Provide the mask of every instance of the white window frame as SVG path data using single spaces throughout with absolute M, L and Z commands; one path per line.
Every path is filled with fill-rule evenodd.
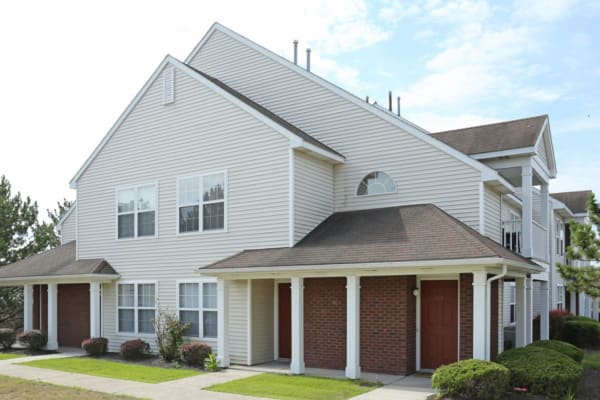
M 209 234 L 228 233 L 228 169 L 223 170 L 178 176 L 176 180 L 176 220 L 176 235 L 181 236 L 204 234 Z M 197 204 L 188 203 L 180 204 L 180 181 L 188 178 L 198 178 L 200 181 L 200 194 L 198 206 L 199 206 L 199 231 L 180 232 L 179 227 L 179 208 L 187 206 L 194 206 Z M 223 202 L 224 206 L 224 220 L 222 229 L 207 230 L 203 231 L 203 205 L 220 203 Z M 224 178 L 224 195 L 222 200 L 203 201 L 202 196 L 204 177 L 218 174 L 223 174 Z
M 213 337 L 204 337 L 203 311 L 212 311 L 217 312 L 217 319 L 220 318 L 218 311 L 218 297 L 217 300 L 217 308 L 204 308 L 203 299 L 203 283 L 212 283 L 217 284 L 217 278 L 204 278 L 202 279 L 184 279 L 176 281 L 177 317 L 180 318 L 180 311 L 197 311 L 199 316 L 198 336 L 185 336 L 186 338 L 203 340 L 206 341 L 216 341 L 220 333 L 217 330 L 217 336 Z M 199 306 L 197 309 L 191 308 L 184 308 L 180 307 L 180 284 L 187 284 L 189 283 L 198 284 L 199 288 L 198 292 L 199 300 Z
M 565 309 L 564 304 L 565 295 L 564 286 L 560 284 L 558 285 L 557 286 L 557 295 L 556 308 L 559 310 L 563 310 Z
M 158 281 L 152 280 L 133 280 L 131 281 L 121 281 L 117 282 L 116 291 L 116 329 L 118 334 L 123 335 L 133 335 L 147 337 L 155 337 L 154 331 L 150 333 L 146 332 L 139 332 L 138 319 L 138 310 L 155 310 L 155 319 L 157 315 L 159 307 L 158 306 Z M 155 296 L 154 307 L 138 307 L 138 284 L 154 284 L 155 290 Z M 119 307 L 119 285 L 130 285 L 134 285 L 134 307 Z M 134 332 L 121 331 L 119 324 L 119 309 L 134 309 Z
M 397 186 L 396 182 L 389 173 L 386 172 L 382 169 L 375 169 L 362 176 L 357 184 L 355 185 L 353 194 L 355 198 L 359 198 L 375 196 L 379 196 L 388 195 L 392 194 L 397 193 Z M 374 173 L 382 173 L 389 177 L 394 185 L 394 190 L 389 192 L 370 194 L 359 195 L 358 190 L 361 184 L 366 177 Z
M 565 227 L 564 223 L 560 219 L 556 219 L 555 226 L 555 240 L 556 252 L 555 250 L 556 255 L 563 256 L 564 254 Z
M 142 184 L 118 186 L 115 190 L 115 203 L 116 207 L 115 226 L 115 239 L 119 241 L 134 240 L 152 239 L 158 238 L 158 223 L 159 211 L 158 213 L 159 206 L 158 202 L 159 196 L 158 194 L 159 188 L 158 182 L 151 182 Z M 119 192 L 126 190 L 134 190 L 137 198 L 137 192 L 140 188 L 153 186 L 155 194 L 155 206 L 154 210 L 155 214 L 155 224 L 154 235 L 138 236 L 138 215 L 140 212 L 138 209 L 138 203 L 137 199 L 134 202 L 135 208 L 133 211 L 120 213 L 118 209 L 119 201 Z M 134 237 L 119 238 L 119 216 L 124 215 L 130 215 L 134 214 Z M 148 212 L 151 210 L 143 210 L 142 212 Z

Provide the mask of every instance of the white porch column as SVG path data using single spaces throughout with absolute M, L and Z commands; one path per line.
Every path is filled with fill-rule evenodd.
M 547 281 L 541 281 L 541 296 L 540 319 L 540 340 L 545 340 L 549 339 L 549 314 L 550 306 L 549 289 L 549 285 Z
M 486 312 L 487 296 L 486 290 L 487 280 L 487 274 L 483 271 L 473 272 L 473 354 L 473 358 L 484 360 L 486 359 L 486 348 L 489 338 L 486 332 L 487 323 L 486 319 L 489 313 Z
M 533 341 L 533 279 L 529 278 L 525 278 L 525 285 L 526 293 L 525 291 L 526 299 L 526 340 L 525 344 L 527 345 Z
M 230 361 L 228 351 L 228 339 L 227 341 L 228 334 L 226 325 L 228 318 L 227 291 L 227 282 L 224 280 L 219 278 L 217 281 L 217 316 L 218 322 L 217 333 L 217 358 L 220 366 L 224 368 L 229 367 Z
M 49 350 L 58 350 L 57 331 L 57 293 L 58 291 L 56 283 L 48 283 L 48 295 L 47 304 L 48 310 L 47 314 L 48 340 L 46 348 Z
M 531 165 L 527 165 L 522 167 L 521 173 L 522 183 L 522 234 L 523 238 L 522 249 L 522 255 L 525 257 L 532 257 L 532 229 L 533 213 L 532 209 L 533 205 L 532 198 L 532 186 L 533 184 L 532 179 L 533 177 Z
M 29 284 L 24 284 L 24 291 L 23 295 L 24 297 L 23 308 L 24 312 L 23 319 L 24 326 L 23 327 L 24 331 L 28 331 L 33 329 L 33 285 Z
M 347 322 L 346 355 L 347 363 L 345 371 L 346 377 L 350 379 L 359 379 L 361 374 L 360 365 L 360 277 L 356 276 L 346 276 L 347 284 Z
M 291 328 L 292 332 L 291 355 L 291 361 L 290 368 L 292 374 L 302 374 L 305 372 L 304 353 L 304 306 L 304 298 L 303 294 L 304 290 L 303 282 L 303 278 L 299 277 L 291 277 L 291 314 L 292 324 Z
M 101 284 L 97 282 L 91 282 L 89 290 L 90 294 L 90 337 L 102 337 L 101 326 Z
M 516 316 L 515 321 L 516 325 L 515 342 L 516 347 L 524 347 L 526 343 L 526 309 L 525 278 L 515 278 L 515 291 L 516 295 L 515 300 L 515 312 Z
M 570 310 L 569 310 L 571 314 L 575 315 L 577 310 L 576 304 L 577 302 L 577 296 L 576 292 L 568 292 L 568 293 L 570 297 Z
M 577 314 L 580 316 L 587 316 L 586 313 L 586 297 L 584 293 L 583 292 L 579 292 L 581 293 L 578 293 L 579 301 L 579 311 Z

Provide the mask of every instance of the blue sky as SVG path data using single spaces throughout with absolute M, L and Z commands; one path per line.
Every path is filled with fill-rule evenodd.
M 337 0 L 206 2 L 181 0 L 161 1 L 117 1 L 89 2 L 58 0 L 51 2 L 3 2 L 0 6 L 0 35 L 3 51 L 0 55 L 1 115 L 0 120 L 0 174 L 6 174 L 16 189 L 40 201 L 41 210 L 52 207 L 62 197 L 75 198 L 67 183 L 167 53 L 183 60 L 215 20 L 290 59 L 293 39 L 299 39 L 302 64 L 306 47 L 312 47 L 312 71 L 359 95 L 387 104 L 387 90 L 402 97 L 402 116 L 430 130 L 436 131 L 543 114 L 549 114 L 560 176 L 551 183 L 551 191 L 592 189 L 599 193 L 600 149 L 600 1 L 570 0 L 489 1 L 479 0 L 351 1 Z

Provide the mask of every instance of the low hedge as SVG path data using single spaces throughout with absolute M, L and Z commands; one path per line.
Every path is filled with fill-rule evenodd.
M 130 360 L 134 360 L 143 358 L 149 355 L 150 349 L 149 344 L 141 339 L 134 339 L 122 343 L 120 347 L 120 355 L 125 359 Z
M 532 346 L 549 349 L 553 350 L 568 356 L 578 363 L 582 362 L 584 354 L 583 350 L 569 343 L 563 341 L 555 340 L 541 340 L 530 343 L 527 347 Z
M 575 392 L 583 374 L 583 367 L 571 358 L 552 349 L 535 346 L 527 346 L 529 347 L 511 349 L 500 354 L 496 361 L 508 368 L 510 372 L 510 383 L 511 387 L 527 388 L 529 393 L 541 395 L 559 399 L 565 398 L 569 392 Z
M 102 355 L 107 352 L 108 344 L 108 339 L 101 337 L 97 337 L 93 338 L 90 338 L 83 341 L 81 345 L 82 348 L 88 355 L 97 357 Z
M 600 323 L 591 319 L 579 317 L 577 318 L 568 318 L 564 324 L 562 331 L 562 340 L 563 340 L 581 348 L 594 348 L 592 349 L 600 348 Z
M 432 387 L 437 390 L 441 396 L 461 400 L 477 399 L 486 400 L 499 400 L 505 398 L 509 385 L 510 374 L 507 368 L 496 363 L 480 360 L 465 360 L 439 367 L 432 376 Z
M 180 357 L 183 362 L 188 365 L 203 368 L 205 359 L 212 353 L 212 349 L 209 345 L 199 342 L 191 342 L 182 346 L 180 350 Z
M 16 341 L 17 335 L 15 329 L 9 328 L 0 328 L 0 344 L 2 348 L 7 350 L 11 348 L 12 346 Z
M 23 332 L 18 335 L 18 341 L 27 347 L 31 351 L 38 351 L 43 349 L 47 344 L 48 337 L 46 333 L 42 331 L 38 330 L 31 330 L 29 331 Z

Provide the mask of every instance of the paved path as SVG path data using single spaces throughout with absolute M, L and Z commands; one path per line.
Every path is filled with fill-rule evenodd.
M 0 360 L 0 374 L 24 379 L 41 381 L 58 385 L 69 386 L 118 395 L 127 395 L 145 399 L 162 400 L 170 399 L 187 400 L 201 400 L 205 399 L 224 400 L 259 400 L 259 398 L 239 395 L 206 391 L 202 389 L 211 385 L 251 376 L 264 372 L 256 370 L 231 368 L 215 373 L 209 373 L 168 382 L 152 384 L 78 374 L 19 365 L 21 363 L 34 360 L 70 357 L 81 355 L 74 353 L 62 353 L 56 354 L 5 360 Z M 409 376 L 400 378 L 380 388 L 355 398 L 359 400 L 425 400 L 432 392 L 429 379 Z

